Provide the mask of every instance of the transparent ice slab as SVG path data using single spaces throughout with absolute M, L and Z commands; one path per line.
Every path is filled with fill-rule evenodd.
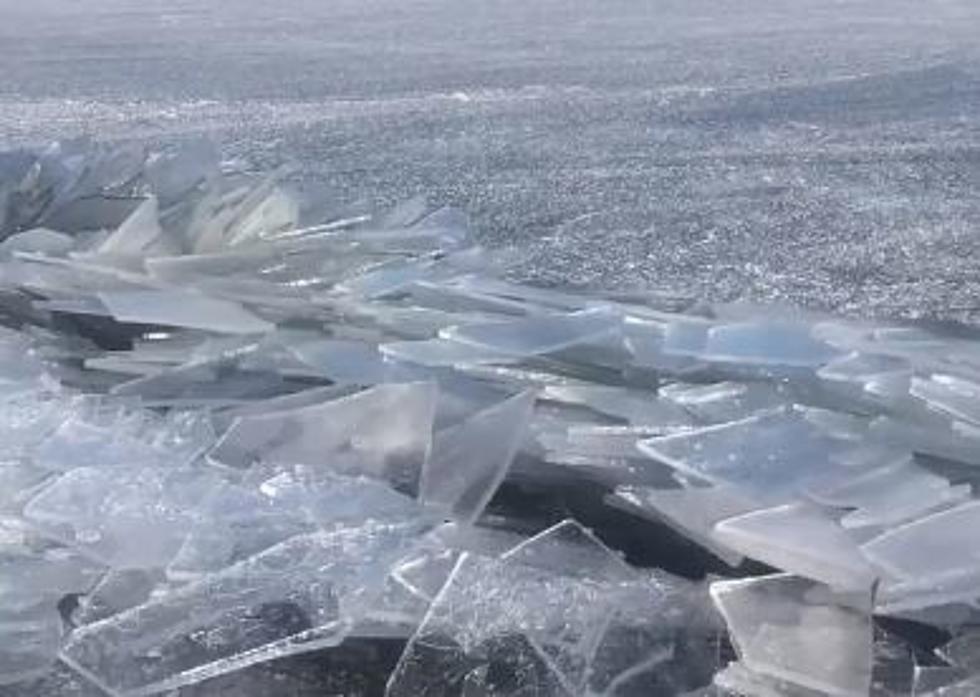
M 717 487 L 658 489 L 647 487 L 618 487 L 607 499 L 610 504 L 646 518 L 666 523 L 687 538 L 708 550 L 731 566 L 736 566 L 742 562 L 744 555 L 727 545 L 715 535 L 715 524 L 727 518 L 758 509 L 761 504 L 733 488 Z
M 852 596 L 839 597 L 821 584 L 790 575 L 779 574 L 755 578 L 716 582 L 711 585 L 711 596 L 724 618 L 741 661 L 749 670 L 823 693 L 845 697 L 867 697 L 870 688 L 872 663 L 872 628 L 870 615 L 847 605 Z
M 604 309 L 596 309 L 562 315 L 555 315 L 482 324 L 473 324 L 447 328 L 440 333 L 441 338 L 482 347 L 506 353 L 520 355 L 532 355 L 552 352 L 579 344 L 604 338 L 618 331 L 622 320 L 617 315 Z
M 222 333 L 240 334 L 263 333 L 271 330 L 273 325 L 245 309 L 240 304 L 189 291 L 170 290 L 124 291 L 100 293 L 98 297 L 117 321 L 193 328 Z
M 831 480 L 858 469 L 842 464 L 859 449 L 866 467 L 890 461 L 895 451 L 885 448 L 859 448 L 847 431 L 832 432 L 842 426 L 836 420 L 823 418 L 834 414 L 791 408 L 689 432 L 641 441 L 640 448 L 649 456 L 687 474 L 716 483 L 738 486 L 751 495 L 769 499 L 797 492 L 820 481 Z M 844 426 L 850 428 L 850 422 L 845 420 Z
M 526 391 L 479 412 L 462 422 L 436 433 L 432 443 L 431 453 L 422 468 L 419 487 L 419 498 L 425 503 L 446 509 L 454 519 L 464 522 L 473 522 L 478 518 L 503 480 L 518 449 L 523 442 L 526 428 L 534 406 L 536 395 L 531 391 Z
M 113 691 L 136 695 L 159 693 L 266 660 L 338 644 L 354 624 L 368 614 L 381 590 L 389 568 L 410 550 L 420 532 L 418 525 L 392 526 L 368 522 L 361 526 L 295 537 L 226 570 L 181 587 L 130 610 L 78 629 L 70 638 L 61 654 L 64 661 Z
M 421 517 L 422 511 L 415 500 L 397 492 L 381 482 L 364 478 L 340 477 L 301 466 L 270 468 L 265 473 L 255 472 L 241 484 L 229 484 L 215 490 L 200 506 L 193 526 L 167 570 L 169 579 L 187 581 L 217 571 L 296 535 L 341 526 L 350 526 L 367 519 L 391 523 L 406 522 Z
M 842 508 L 853 509 L 841 518 L 841 525 L 846 528 L 855 528 L 868 526 L 890 526 L 920 516 L 933 509 L 950 505 L 970 497 L 970 485 L 952 485 L 948 479 L 916 465 L 908 455 L 898 457 L 897 462 L 867 472 L 820 490 L 811 490 L 807 495 L 823 504 Z
M 40 491 L 24 508 L 25 517 L 52 536 L 111 566 L 122 568 L 158 567 L 166 565 L 176 552 L 190 529 L 195 505 L 218 483 L 215 474 L 204 470 L 136 467 L 131 469 L 79 467 L 64 474 Z
M 793 574 L 818 581 L 841 590 L 869 591 L 875 579 L 875 573 L 853 541 L 837 522 L 812 505 L 794 503 L 745 513 L 722 520 L 714 526 L 713 535 L 723 544 L 747 556 Z
M 980 523 L 980 501 L 971 500 L 960 505 L 928 515 L 887 531 L 862 546 L 863 552 L 872 563 L 897 579 L 910 580 L 980 569 L 980 545 L 976 544 L 975 531 Z
M 241 417 L 225 433 L 209 454 L 210 459 L 230 467 L 245 468 L 257 462 L 314 464 L 340 471 L 348 471 L 396 480 L 411 487 L 417 486 L 419 470 L 429 453 L 437 392 L 433 383 L 382 384 L 357 394 L 316 405 L 269 414 Z

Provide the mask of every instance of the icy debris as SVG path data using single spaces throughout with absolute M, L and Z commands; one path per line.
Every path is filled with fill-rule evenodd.
M 388 684 L 388 695 L 617 697 L 751 695 L 975 694 L 977 666 L 972 636 L 980 587 L 976 487 L 980 482 L 980 362 L 976 334 L 847 321 L 742 304 L 712 307 L 657 292 L 580 292 L 522 284 L 504 276 L 515 252 L 476 245 L 464 213 L 415 198 L 388 210 L 303 199 L 287 182 L 289 171 L 247 173 L 200 140 L 160 152 L 77 141 L 0 155 L 0 592 L 0 694 L 57 696 L 162 693 L 292 654 L 329 650 L 351 637 L 375 647 L 408 641 Z M 871 682 L 872 624 L 887 616 L 905 621 L 886 666 L 902 679 Z M 781 573 L 711 582 L 716 614 L 701 579 L 714 570 L 741 577 L 764 564 Z M 954 637 L 934 655 L 936 630 Z M 244 671 L 228 684 L 250 684 Z

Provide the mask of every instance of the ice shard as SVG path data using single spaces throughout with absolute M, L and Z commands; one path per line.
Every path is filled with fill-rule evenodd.
M 136 695 L 163 692 L 266 660 L 339 643 L 354 624 L 368 613 L 391 565 L 408 552 L 420 530 L 413 524 L 397 526 L 367 523 L 361 526 L 294 537 L 238 564 L 107 619 L 78 628 L 60 654 L 67 663 L 109 690 Z
M 865 591 L 869 593 L 875 578 L 875 573 L 856 545 L 836 521 L 810 505 L 795 503 L 745 513 L 719 521 L 712 531 L 721 543 L 747 556 L 797 575 L 819 581 L 839 590 Z
M 845 697 L 867 697 L 870 688 L 872 659 L 872 633 L 870 616 L 864 611 L 851 607 L 847 603 L 851 596 L 838 597 L 824 586 L 792 575 L 773 575 L 748 579 L 716 582 L 711 585 L 711 595 L 724 618 L 741 661 L 749 670 L 829 695 Z
M 202 329 L 221 333 L 240 334 L 262 333 L 271 330 L 273 325 L 250 312 L 237 303 L 210 297 L 195 292 L 175 290 L 148 290 L 144 291 L 122 291 L 98 294 L 99 299 L 117 321 L 174 326 Z
M 262 415 L 240 417 L 225 433 L 209 454 L 211 460 L 236 468 L 248 467 L 257 462 L 318 465 L 340 472 L 349 472 L 387 478 L 412 488 L 417 485 L 420 470 L 429 453 L 437 390 L 433 383 L 383 384 L 360 393 L 316 405 Z
M 435 434 L 430 455 L 422 467 L 418 494 L 423 502 L 444 508 L 457 520 L 472 522 L 477 519 L 504 478 L 512 460 L 524 440 L 525 430 L 534 405 L 536 393 L 527 391 L 477 413 L 463 422 Z

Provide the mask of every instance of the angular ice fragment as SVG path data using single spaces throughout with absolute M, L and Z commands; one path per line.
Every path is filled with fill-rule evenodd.
M 756 321 L 712 327 L 708 332 L 703 357 L 709 360 L 737 364 L 797 368 L 815 368 L 825 364 L 840 354 L 838 350 L 815 337 L 808 325 L 775 320 L 777 321 Z
M 637 572 L 624 561 L 622 557 L 604 545 L 593 532 L 574 520 L 569 519 L 560 522 L 524 541 L 502 555 L 501 559 L 530 565 L 558 574 L 608 582 L 628 582 L 637 578 Z
M 977 543 L 975 532 L 980 524 L 980 501 L 972 500 L 958 506 L 929 515 L 889 530 L 863 545 L 862 550 L 871 562 L 896 578 L 911 580 L 959 572 L 980 570 L 980 547 Z
M 830 435 L 815 425 L 804 410 L 790 409 L 784 411 L 760 414 L 746 419 L 689 432 L 642 441 L 639 447 L 651 457 L 669 465 L 684 473 L 704 478 L 715 483 L 741 486 L 748 494 L 771 498 L 799 491 L 802 487 L 839 476 L 842 469 L 841 459 L 855 450 L 855 444 L 850 440 Z M 892 455 L 891 450 L 881 449 L 880 457 L 884 459 Z M 869 455 L 872 462 L 877 451 L 872 451 Z
M 461 423 L 439 432 L 434 436 L 430 456 L 423 466 L 419 486 L 419 496 L 423 502 L 447 509 L 455 519 L 465 522 L 473 522 L 478 518 L 505 476 L 513 458 L 524 439 L 525 431 L 533 409 L 536 394 L 531 391 L 527 391 L 477 413 Z
M 743 555 L 726 545 L 714 534 L 715 524 L 722 520 L 758 509 L 762 505 L 731 487 L 719 486 L 698 488 L 658 489 L 646 487 L 619 487 L 607 499 L 610 504 L 640 516 L 666 523 L 690 540 L 703 547 L 731 566 L 737 566 L 743 559 Z
M 948 480 L 917 465 L 906 455 L 890 465 L 868 471 L 834 484 L 821 490 L 808 492 L 810 497 L 825 505 L 856 509 L 841 517 L 841 525 L 846 528 L 860 527 L 873 525 L 888 526 L 919 516 L 932 509 L 970 498 L 970 485 L 952 486 Z
M 167 570 L 169 579 L 185 581 L 222 569 L 298 534 L 356 524 L 367 519 L 392 523 L 407 522 L 421 517 L 421 509 L 415 500 L 397 492 L 381 482 L 360 478 L 340 477 L 298 466 L 290 468 L 272 468 L 267 477 L 255 472 L 256 482 L 221 487 L 199 506 L 195 523 Z
M 534 355 L 552 352 L 613 335 L 618 331 L 621 321 L 617 315 L 604 309 L 597 309 L 562 315 L 552 315 L 482 324 L 463 325 L 445 329 L 439 333 L 442 338 L 516 355 Z
M 47 533 L 112 566 L 123 568 L 163 566 L 173 557 L 190 528 L 194 505 L 217 483 L 212 473 L 188 469 L 136 468 L 101 468 L 79 467 L 68 472 L 38 493 L 24 508 L 24 516 Z
M 740 660 L 749 670 L 831 695 L 843 697 L 866 697 L 870 688 L 872 663 L 872 623 L 869 615 L 848 605 L 849 597 L 838 596 L 825 587 L 791 575 L 778 574 L 769 576 L 712 583 L 710 590 L 712 598 L 724 617 Z
M 170 690 L 259 662 L 340 643 L 353 626 L 371 610 L 391 566 L 411 549 L 421 529 L 416 524 L 393 526 L 367 522 L 362 526 L 295 537 L 221 572 L 183 586 L 139 606 L 76 630 L 61 653 L 63 660 L 112 691 L 134 694 L 149 694 Z
M 513 362 L 519 359 L 511 354 L 494 349 L 482 347 L 441 338 L 434 338 L 423 341 L 401 341 L 381 345 L 380 350 L 384 355 L 397 360 L 433 367 L 438 367 L 489 363 L 496 364 L 505 364 Z
M 274 325 L 256 316 L 237 303 L 207 296 L 196 292 L 172 289 L 168 290 L 125 291 L 99 293 L 99 299 L 117 321 L 195 328 L 221 333 L 240 334 L 259 333 L 270 331 Z
M 659 392 L 661 398 L 682 408 L 698 420 L 705 423 L 722 423 L 740 420 L 765 411 L 770 411 L 785 406 L 790 398 L 780 387 L 763 383 L 748 383 L 722 382 L 705 385 L 699 385 L 684 383 L 675 383 L 662 387 Z
M 150 196 L 111 234 L 99 244 L 95 251 L 96 254 L 129 257 L 156 256 L 179 253 L 177 242 L 166 238 L 160 226 L 158 203 L 156 197 Z
M 390 372 L 376 346 L 362 341 L 342 340 L 301 336 L 297 337 L 284 336 L 280 340 L 294 356 L 334 382 L 368 385 L 385 381 Z
M 946 414 L 955 419 L 966 421 L 980 426 L 980 383 L 960 378 L 953 375 L 933 374 L 929 379 L 913 378 L 910 391 L 913 396 L 923 401 L 929 409 Z
M 464 554 L 389 678 L 386 697 L 447 696 L 462 692 L 517 694 L 519 689 L 529 689 L 550 697 L 573 697 L 581 693 L 590 654 L 609 608 L 601 601 L 605 594 L 600 586 L 571 577 L 556 575 L 532 566 Z
M 392 479 L 412 488 L 416 485 L 420 467 L 429 454 L 437 390 L 432 383 L 383 384 L 357 394 L 316 405 L 268 414 L 242 417 L 233 424 L 209 453 L 210 459 L 231 467 L 244 468 L 257 462 L 320 465 L 341 472 L 351 472 Z
M 750 512 L 720 521 L 714 528 L 715 537 L 729 547 L 745 555 L 796 575 L 820 581 L 840 590 L 869 590 L 875 578 L 874 572 L 852 540 L 838 524 L 810 505 L 794 503 Z
M 654 393 L 618 387 L 583 384 L 545 386 L 542 392 L 542 399 L 583 406 L 598 412 L 628 421 L 630 424 L 657 427 L 666 430 L 692 426 L 691 417 L 675 404 L 660 399 Z

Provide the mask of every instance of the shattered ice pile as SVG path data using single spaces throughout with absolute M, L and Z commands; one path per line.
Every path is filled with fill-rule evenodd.
M 76 141 L 0 156 L 0 696 L 376 694 L 389 696 L 634 697 L 657 695 L 974 695 L 980 691 L 980 499 L 980 333 L 856 321 L 751 305 L 708 306 L 663 292 L 575 292 L 521 285 L 505 274 L 512 251 L 480 247 L 461 213 L 413 199 L 387 211 L 331 205 L 301 192 L 286 169 L 265 176 L 223 163 L 205 142 L 158 151 Z M 271 689 L 261 675 L 303 653 L 330 661 L 339 651 L 394 642 L 401 657 L 389 664 L 367 657 L 375 688 L 299 681 L 285 668 Z

